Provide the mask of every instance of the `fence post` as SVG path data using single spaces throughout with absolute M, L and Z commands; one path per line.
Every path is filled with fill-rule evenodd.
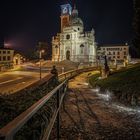
M 57 118 L 57 140 L 59 140 L 60 134 L 60 111 L 58 111 Z M 60 88 L 57 92 L 57 109 L 59 109 L 60 101 Z
M 65 81 L 67 77 L 65 73 Z

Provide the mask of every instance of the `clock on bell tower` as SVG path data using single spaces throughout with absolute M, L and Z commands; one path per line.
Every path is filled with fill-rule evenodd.
M 61 33 L 63 30 L 63 28 L 69 25 L 70 17 L 70 16 L 72 12 L 72 8 L 70 4 L 64 4 L 66 5 L 61 5 Z

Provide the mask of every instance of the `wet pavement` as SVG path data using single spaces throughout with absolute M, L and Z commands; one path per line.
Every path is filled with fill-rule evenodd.
M 140 138 L 140 110 L 136 108 L 137 109 L 126 107 L 116 101 L 111 93 L 107 91 L 106 93 L 100 93 L 99 89 L 94 89 L 89 86 L 87 82 L 88 73 L 86 73 L 78 76 L 73 79 L 69 82 L 69 90 L 66 97 L 65 98 L 65 104 L 62 110 L 61 111 L 61 140 L 139 140 Z
M 6 95 L 7 94 L 11 94 L 16 93 L 16 92 L 25 88 L 33 83 L 38 82 L 36 81 L 40 80 L 40 73 L 36 72 L 24 71 L 8 71 L 10 72 L 6 72 L 0 73 L 0 95 L 2 94 Z M 46 76 L 49 73 L 42 73 L 42 78 Z

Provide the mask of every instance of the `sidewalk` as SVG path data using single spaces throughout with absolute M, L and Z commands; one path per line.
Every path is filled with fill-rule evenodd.
M 113 104 L 105 100 L 99 96 L 98 95 L 93 89 L 88 87 L 87 79 L 88 73 L 86 73 L 79 76 L 78 76 L 70 81 L 69 86 L 70 90 L 67 94 L 65 101 L 65 106 L 61 111 L 61 140 L 131 140 L 140 139 L 140 128 L 139 130 L 140 121 L 139 114 L 129 112 L 121 111 L 118 109 L 113 107 L 114 102 Z

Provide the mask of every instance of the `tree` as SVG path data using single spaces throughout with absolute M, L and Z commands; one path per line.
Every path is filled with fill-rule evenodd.
M 47 59 L 47 54 L 49 53 L 48 50 L 48 43 L 46 42 L 42 42 L 44 41 L 40 42 L 37 44 L 37 52 L 42 51 L 40 50 L 44 50 L 44 54 L 43 52 L 42 57 L 44 59 Z
M 33 49 L 29 48 L 27 53 L 24 53 L 25 56 L 30 60 L 38 60 L 38 56 L 37 49 L 33 48 L 35 49 L 31 48 Z

